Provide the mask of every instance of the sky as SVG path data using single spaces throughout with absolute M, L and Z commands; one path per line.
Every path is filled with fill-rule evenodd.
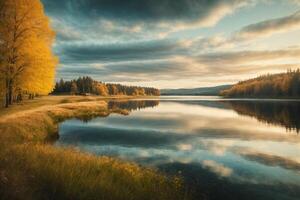
M 62 0 L 42 0 L 46 13 L 50 18 L 52 26 L 56 32 L 57 36 L 53 49 L 61 61 L 57 70 L 57 79 L 63 78 L 68 80 L 83 76 L 90 76 L 99 81 L 161 88 L 192 88 L 230 84 L 263 74 L 284 72 L 288 69 L 300 68 L 300 0 Z

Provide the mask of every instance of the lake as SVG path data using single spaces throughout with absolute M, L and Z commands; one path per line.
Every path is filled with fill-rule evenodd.
M 182 176 L 185 181 L 187 189 L 194 199 L 230 199 L 295 200 L 300 200 L 300 134 L 300 101 L 294 100 L 282 100 L 224 99 L 216 97 L 170 97 L 166 96 L 156 100 L 150 99 L 123 101 L 112 101 L 108 102 L 110 108 L 127 110 L 130 115 L 111 114 L 110 116 L 78 120 L 74 119 L 60 123 L 59 130 L 60 137 L 55 145 L 62 146 L 73 146 L 81 150 L 93 153 L 97 155 L 113 156 L 128 161 L 132 161 L 144 166 L 154 167 L 168 174 L 174 174 Z

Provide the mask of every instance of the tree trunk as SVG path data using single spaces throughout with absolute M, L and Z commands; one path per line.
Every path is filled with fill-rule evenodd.
M 23 99 L 23 97 L 22 92 L 19 92 L 17 96 L 17 99 L 16 100 L 18 103 L 22 101 Z
M 6 92 L 5 105 L 6 108 L 10 107 L 9 106 L 9 97 L 8 92 Z
M 5 93 L 5 107 L 8 108 L 9 106 L 9 88 L 8 90 L 9 86 L 9 81 L 10 80 L 6 79 L 6 83 L 5 90 L 6 90 Z
M 9 82 L 9 88 L 8 86 L 9 92 L 8 91 L 9 96 L 9 100 L 8 98 L 9 102 L 8 102 L 10 106 L 11 105 L 13 104 L 13 82 L 11 79 Z
M 34 98 L 34 94 L 30 93 L 29 96 L 29 100 L 33 100 Z

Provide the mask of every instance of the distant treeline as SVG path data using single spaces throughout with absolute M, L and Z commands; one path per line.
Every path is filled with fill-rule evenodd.
M 56 83 L 55 88 L 52 93 L 53 94 L 61 94 L 84 95 L 88 94 L 104 96 L 113 95 L 117 95 L 140 96 L 159 96 L 160 94 L 160 90 L 155 88 L 143 87 L 131 86 L 127 86 L 119 84 L 108 84 L 93 80 L 91 77 L 78 77 L 80 78 L 69 81 L 65 81 L 62 79 L 58 82 Z
M 296 98 L 300 97 L 300 69 L 294 71 L 290 70 L 286 73 L 275 74 L 271 75 L 265 75 L 252 79 L 245 81 L 240 82 L 229 89 L 221 91 L 221 96 L 234 97 L 283 97 Z

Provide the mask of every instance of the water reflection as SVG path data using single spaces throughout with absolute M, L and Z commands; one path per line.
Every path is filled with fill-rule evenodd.
M 296 134 L 299 129 L 299 102 L 262 102 L 230 101 L 188 98 L 184 101 L 181 97 L 180 102 L 176 99 L 165 99 L 159 102 L 151 100 L 139 101 L 117 101 L 109 102 L 109 109 L 127 111 L 129 115 L 125 116 L 113 114 L 105 118 L 91 118 L 86 124 L 75 119 L 64 122 L 60 126 L 60 138 L 56 145 L 71 145 L 98 155 L 106 155 L 136 162 L 148 166 L 152 166 L 171 174 L 181 174 L 188 185 L 188 189 L 195 199 L 261 199 L 265 200 L 272 199 L 299 199 L 300 193 L 300 137 Z
M 299 134 L 300 126 L 300 119 L 299 115 L 300 111 L 300 102 L 290 101 L 289 102 L 279 101 L 268 102 L 262 101 L 227 101 L 226 103 L 230 105 L 232 109 L 233 109 L 239 114 L 254 117 L 260 121 L 272 124 L 284 126 L 289 130 L 296 130 Z
M 101 113 L 90 115 L 90 114 L 77 117 L 76 119 L 81 120 L 81 121 L 86 123 L 98 117 L 107 117 L 112 113 L 117 113 L 125 116 L 130 114 L 130 112 L 143 109 L 148 107 L 152 108 L 159 105 L 159 101 L 157 100 L 138 101 L 120 100 L 113 100 L 115 101 L 111 101 L 107 102 L 108 105 L 108 109 L 112 112 L 105 113 Z
M 118 101 L 109 101 L 108 104 L 108 108 L 114 110 L 119 109 L 123 110 L 132 111 L 143 109 L 148 107 L 152 108 L 157 106 L 159 105 L 159 101 L 157 100 L 146 100 L 148 101 L 142 100 L 139 101 L 135 100 L 130 100 L 132 101 L 126 100 L 120 100 Z
M 254 152 L 241 151 L 237 152 L 239 154 L 245 158 L 251 160 L 249 161 L 254 161 L 260 163 L 264 165 L 275 167 L 279 167 L 284 168 L 289 170 L 300 171 L 300 163 L 294 160 L 287 158 L 275 155 L 269 155 L 269 154 Z

